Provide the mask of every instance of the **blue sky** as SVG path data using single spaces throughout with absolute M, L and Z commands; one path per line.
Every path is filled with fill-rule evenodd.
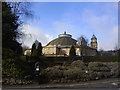
M 102 49 L 107 50 L 114 49 L 115 47 L 118 43 L 118 3 L 116 2 L 32 2 L 31 5 L 30 9 L 32 10 L 34 18 L 23 18 L 25 22 L 23 26 L 22 27 L 22 31 L 27 34 L 26 37 L 23 38 L 23 44 L 27 45 L 27 46 L 31 47 L 32 43 L 37 39 L 38 40 L 42 43 L 43 46 L 47 44 L 50 41 L 58 37 L 58 34 L 60 34 L 64 32 L 65 31 L 70 34 L 72 34 L 73 38 L 76 39 L 82 35 L 84 35 L 89 41 L 90 44 L 90 40 L 93 34 L 95 34 L 98 39 L 98 49 Z

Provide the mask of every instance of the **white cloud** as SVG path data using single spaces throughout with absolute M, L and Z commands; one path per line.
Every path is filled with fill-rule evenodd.
M 29 24 L 25 24 L 20 27 L 21 29 L 21 33 L 22 31 L 25 35 L 24 37 L 23 35 L 22 41 L 22 45 L 25 45 L 31 48 L 31 47 L 35 40 L 37 40 L 42 43 L 42 46 L 46 45 L 50 40 L 52 40 L 53 37 L 43 32 L 44 30 L 41 29 L 30 25 Z
M 98 42 L 99 46 L 99 49 L 103 48 L 104 50 L 108 50 L 115 49 L 116 46 L 118 46 L 118 27 L 116 26 L 112 28 L 109 35 L 107 35 L 109 36 L 103 39 Z
M 72 25 L 68 23 L 60 21 L 55 21 L 54 23 L 53 21 L 53 26 L 56 31 L 57 34 L 60 34 L 66 31 L 67 33 L 72 34 L 73 34 L 73 32 L 75 29 L 76 28 Z
M 96 12 L 95 12 L 91 10 L 88 9 L 84 11 L 82 15 L 82 21 L 86 24 L 86 28 L 87 26 L 90 27 L 93 31 L 90 32 L 95 32 L 98 36 L 98 45 L 99 43 L 98 49 L 103 48 L 101 49 L 107 50 L 114 49 L 115 45 L 118 45 L 118 33 L 117 18 L 117 13 L 116 16 L 112 16 L 114 15 L 108 13 L 101 15 L 97 15 Z

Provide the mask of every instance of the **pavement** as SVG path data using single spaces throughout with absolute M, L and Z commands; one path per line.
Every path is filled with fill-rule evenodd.
M 119 88 L 120 86 L 120 82 L 118 78 L 107 78 L 109 79 L 96 80 L 84 82 L 72 83 L 56 83 L 52 84 L 54 83 L 40 84 L 40 85 L 37 83 L 30 84 L 26 85 L 3 85 L 2 88 L 5 89 L 15 89 L 20 88 L 23 89 L 21 88 L 26 89 L 47 89 L 52 88 L 50 89 L 55 88 L 53 89 L 58 88 L 62 89 L 67 88 L 73 89 L 84 88 Z

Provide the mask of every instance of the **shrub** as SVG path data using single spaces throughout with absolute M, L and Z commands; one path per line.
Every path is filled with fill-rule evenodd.
M 21 77 L 22 76 L 24 71 L 15 64 L 15 59 L 6 59 L 4 60 L 3 61 L 3 74 L 8 75 L 6 76 L 15 77 L 13 78 L 17 77 Z
M 111 75 L 110 72 L 110 68 L 106 65 L 100 62 L 91 62 L 88 64 L 89 74 L 91 78 L 92 79 L 96 79 L 96 77 L 100 78 L 107 77 Z
M 85 67 L 83 62 L 79 60 L 78 61 L 74 61 L 71 65 L 72 66 L 57 66 L 49 67 L 45 69 L 43 74 L 45 75 L 48 80 L 48 81 L 57 82 L 71 82 L 80 81 L 84 81 L 89 80 L 89 75 L 85 73 L 85 68 L 83 67 Z
M 82 70 L 83 69 L 85 69 L 85 65 L 83 61 L 79 60 L 75 61 L 74 60 L 71 64 L 71 67 L 74 68 L 78 68 Z
M 5 59 L 10 58 L 14 58 L 15 56 L 15 52 L 14 54 L 13 50 L 5 48 L 3 48 L 2 51 L 2 58 Z
M 64 74 L 65 79 L 70 80 L 74 80 L 79 79 L 83 77 L 83 71 L 82 73 L 81 69 L 76 68 L 78 69 L 75 68 L 73 69 L 66 70 L 65 69 Z
M 49 67 L 45 69 L 44 74 L 46 74 L 46 78 L 47 77 L 49 81 L 57 80 L 63 78 L 63 72 L 64 71 L 60 70 L 60 66 L 56 66 L 52 67 L 51 68 Z
M 31 63 L 27 62 L 26 63 L 23 57 L 22 59 L 20 55 L 19 58 L 17 55 L 15 58 L 3 59 L 2 65 L 3 67 L 3 71 L 2 69 L 3 73 L 3 78 L 5 76 L 7 78 L 9 76 L 13 78 L 17 78 L 22 79 L 30 75 L 32 75 L 33 69 L 34 69 Z
M 113 77 L 120 77 L 120 65 L 119 67 L 120 63 L 116 62 L 116 64 L 115 62 L 111 69 L 111 73 Z

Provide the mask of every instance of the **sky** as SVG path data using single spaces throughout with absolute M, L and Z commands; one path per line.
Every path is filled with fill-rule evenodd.
M 58 37 L 58 35 L 64 33 L 65 30 L 67 33 L 72 35 L 72 38 L 76 39 L 80 37 L 82 35 L 86 37 L 90 43 L 92 35 L 94 34 L 97 38 L 98 42 L 98 50 L 102 49 L 105 50 L 113 50 L 117 45 L 118 47 L 118 3 L 116 2 L 32 2 L 29 8 L 32 11 L 33 17 L 31 18 L 22 17 L 24 24 L 21 26 L 20 27 L 21 31 L 25 33 L 26 34 L 23 38 L 22 40 L 22 44 L 27 46 L 31 48 L 32 45 L 35 40 L 37 40 L 42 43 L 43 47 L 44 46 L 49 42 L 54 39 Z

